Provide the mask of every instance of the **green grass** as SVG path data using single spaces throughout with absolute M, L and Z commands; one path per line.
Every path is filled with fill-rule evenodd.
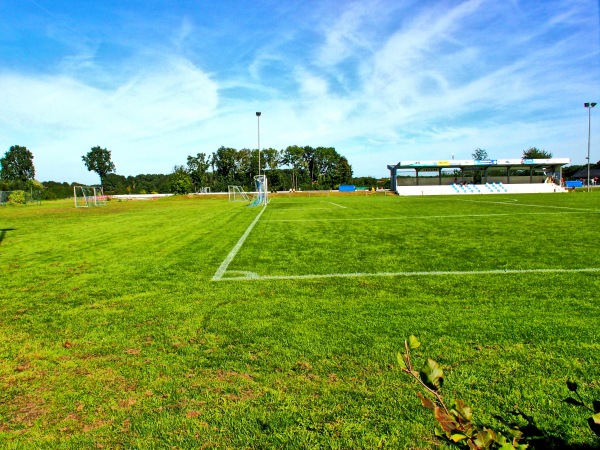
M 414 356 L 417 360 L 434 357 L 445 368 L 447 396 L 462 399 L 474 408 L 476 423 L 498 425 L 494 415 L 507 416 L 515 405 L 532 416 L 556 447 L 568 445 L 576 449 L 599 444 L 585 423 L 588 414 L 560 401 L 568 396 L 565 380 L 577 380 L 594 399 L 600 399 L 600 271 L 557 271 L 553 269 L 600 269 L 600 198 L 598 193 L 405 198 L 389 196 L 274 197 L 231 261 L 221 282 L 211 278 L 261 210 L 222 200 L 177 198 L 148 202 L 111 202 L 105 208 L 75 209 L 69 202 L 48 202 L 38 206 L 0 208 L 0 406 L 0 448 L 435 448 L 433 416 L 419 404 L 416 386 L 396 368 L 396 355 L 408 335 L 416 334 L 424 344 Z M 260 279 L 231 279 L 249 273 Z

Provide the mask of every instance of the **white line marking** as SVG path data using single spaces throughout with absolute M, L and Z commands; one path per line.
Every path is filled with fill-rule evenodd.
M 545 205 L 528 204 L 518 203 L 517 202 L 516 198 L 511 201 L 489 201 L 475 200 L 461 199 L 462 201 L 476 203 L 486 203 L 507 205 L 514 206 L 525 206 L 541 208 L 562 209 L 572 210 L 576 211 L 597 212 L 597 210 L 580 208 L 567 207 L 563 206 Z
M 309 210 L 331 210 L 331 208 L 325 207 L 326 208 L 320 207 L 315 207 L 309 208 L 303 207 L 300 207 L 296 208 L 286 208 L 282 210 L 285 211 L 289 211 L 300 210 L 304 211 Z M 315 203 L 313 202 L 277 202 L 278 205 L 283 204 L 293 204 L 298 205 L 299 203 L 315 205 Z M 346 209 L 347 207 L 340 205 L 336 203 L 325 201 L 327 202 L 320 202 L 318 203 L 325 204 L 329 204 L 335 206 L 339 208 Z
M 298 208 L 288 208 L 277 210 L 278 211 L 304 211 L 323 210 L 329 210 L 331 211 L 332 209 L 328 207 L 324 208 L 307 208 L 302 207 Z
M 234 247 L 230 252 L 225 259 L 221 264 L 214 275 L 212 279 L 213 281 L 217 281 L 221 279 L 223 275 L 226 271 L 229 265 L 236 255 L 239 250 L 242 246 L 253 228 L 258 221 L 266 208 L 266 204 L 250 225 Z
M 472 217 L 476 218 L 485 217 L 500 217 L 504 216 L 513 217 L 519 215 L 546 215 L 569 214 L 575 214 L 581 212 L 589 212 L 596 213 L 593 211 L 570 211 L 566 212 L 550 212 L 528 213 L 508 213 L 486 214 L 474 214 L 452 215 L 413 216 L 376 217 L 344 218 L 331 218 L 309 219 L 266 219 L 265 222 L 303 222 L 334 221 L 363 221 L 386 220 L 405 220 L 426 219 L 455 218 L 460 219 Z
M 282 201 L 272 200 L 273 204 L 276 205 L 288 205 L 292 204 L 296 205 L 303 204 L 314 204 L 314 202 L 288 202 Z
M 376 277 L 408 277 L 431 276 L 453 276 L 476 275 L 498 275 L 521 274 L 573 273 L 600 272 L 600 268 L 590 268 L 570 269 L 554 268 L 540 269 L 501 270 L 467 271 L 443 271 L 421 272 L 392 272 L 370 273 L 344 273 L 322 274 L 298 275 L 274 275 L 260 276 L 255 273 L 251 273 L 245 276 L 218 278 L 213 277 L 212 281 L 227 281 L 270 280 L 292 280 L 334 278 Z M 239 272 L 230 272 L 233 273 L 241 273 Z

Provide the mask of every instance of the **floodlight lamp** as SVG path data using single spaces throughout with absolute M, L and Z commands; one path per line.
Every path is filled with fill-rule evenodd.
M 585 104 L 584 102 L 584 107 L 588 108 L 592 108 L 596 106 L 598 104 L 595 102 L 586 102 Z
M 261 116 L 261 112 L 256 112 L 256 116 L 258 117 Z

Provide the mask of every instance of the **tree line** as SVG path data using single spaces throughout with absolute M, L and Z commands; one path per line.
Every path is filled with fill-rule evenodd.
M 333 147 L 290 146 L 283 150 L 269 148 L 261 151 L 246 149 L 239 150 L 223 146 L 211 154 L 203 153 L 188 156 L 185 165 L 176 165 L 169 175 L 156 174 L 127 177 L 116 174 L 110 151 L 96 146 L 82 158 L 88 170 L 96 172 L 99 176 L 106 193 L 135 193 L 168 192 L 182 194 L 204 190 L 220 192 L 227 191 L 229 185 L 238 185 L 249 191 L 254 188 L 254 176 L 262 173 L 267 175 L 270 189 L 275 190 L 292 189 L 296 190 L 333 189 L 352 180 L 352 169 L 346 158 L 338 153 Z
M 223 146 L 211 154 L 203 153 L 188 156 L 185 164 L 174 166 L 170 174 L 144 174 L 125 177 L 116 173 L 116 167 L 112 160 L 111 151 L 96 145 L 86 154 L 82 156 L 82 160 L 88 170 L 97 174 L 106 194 L 167 193 L 182 194 L 204 190 L 215 192 L 227 191 L 229 185 L 238 185 L 249 191 L 254 188 L 254 176 L 260 173 L 267 175 L 270 190 L 304 190 L 335 189 L 341 184 L 352 182 L 352 168 L 347 159 L 332 147 L 290 146 L 282 150 L 270 148 L 259 151 L 255 149 L 237 149 Z M 35 169 L 33 163 L 33 154 L 25 147 L 16 145 L 11 147 L 0 161 L 0 190 L 28 190 L 34 188 L 44 190 L 43 197 L 47 199 L 68 197 L 72 195 L 72 187 L 81 183 L 60 183 L 52 181 L 40 183 L 35 180 Z
M 245 149 L 239 150 L 222 146 L 213 154 L 199 153 L 194 156 L 188 156 L 186 165 L 174 167 L 174 190 L 185 191 L 196 191 L 207 186 L 215 191 L 226 191 L 228 185 L 239 185 L 245 188 L 253 188 L 253 177 L 261 173 L 266 174 L 271 190 L 306 190 L 335 189 L 341 184 L 350 183 L 352 179 L 352 168 L 345 157 L 341 155 L 332 147 L 290 146 L 282 150 L 268 148 L 260 151 Z

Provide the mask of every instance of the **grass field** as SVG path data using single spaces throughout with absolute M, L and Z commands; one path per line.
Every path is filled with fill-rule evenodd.
M 589 414 L 561 401 L 570 395 L 564 381 L 577 380 L 591 399 L 600 399 L 600 192 L 567 194 L 424 197 L 365 196 L 275 197 L 265 210 L 217 199 L 173 198 L 149 202 L 111 202 L 103 208 L 75 209 L 69 201 L 0 209 L 0 448 L 435 448 L 434 419 L 415 395 L 419 388 L 395 367 L 404 339 L 413 333 L 425 344 L 413 355 L 419 362 L 430 356 L 443 364 L 446 396 L 466 400 L 479 424 L 499 425 L 494 415 L 509 416 L 515 405 L 535 418 L 550 448 L 595 448 L 599 443 L 585 423 Z

